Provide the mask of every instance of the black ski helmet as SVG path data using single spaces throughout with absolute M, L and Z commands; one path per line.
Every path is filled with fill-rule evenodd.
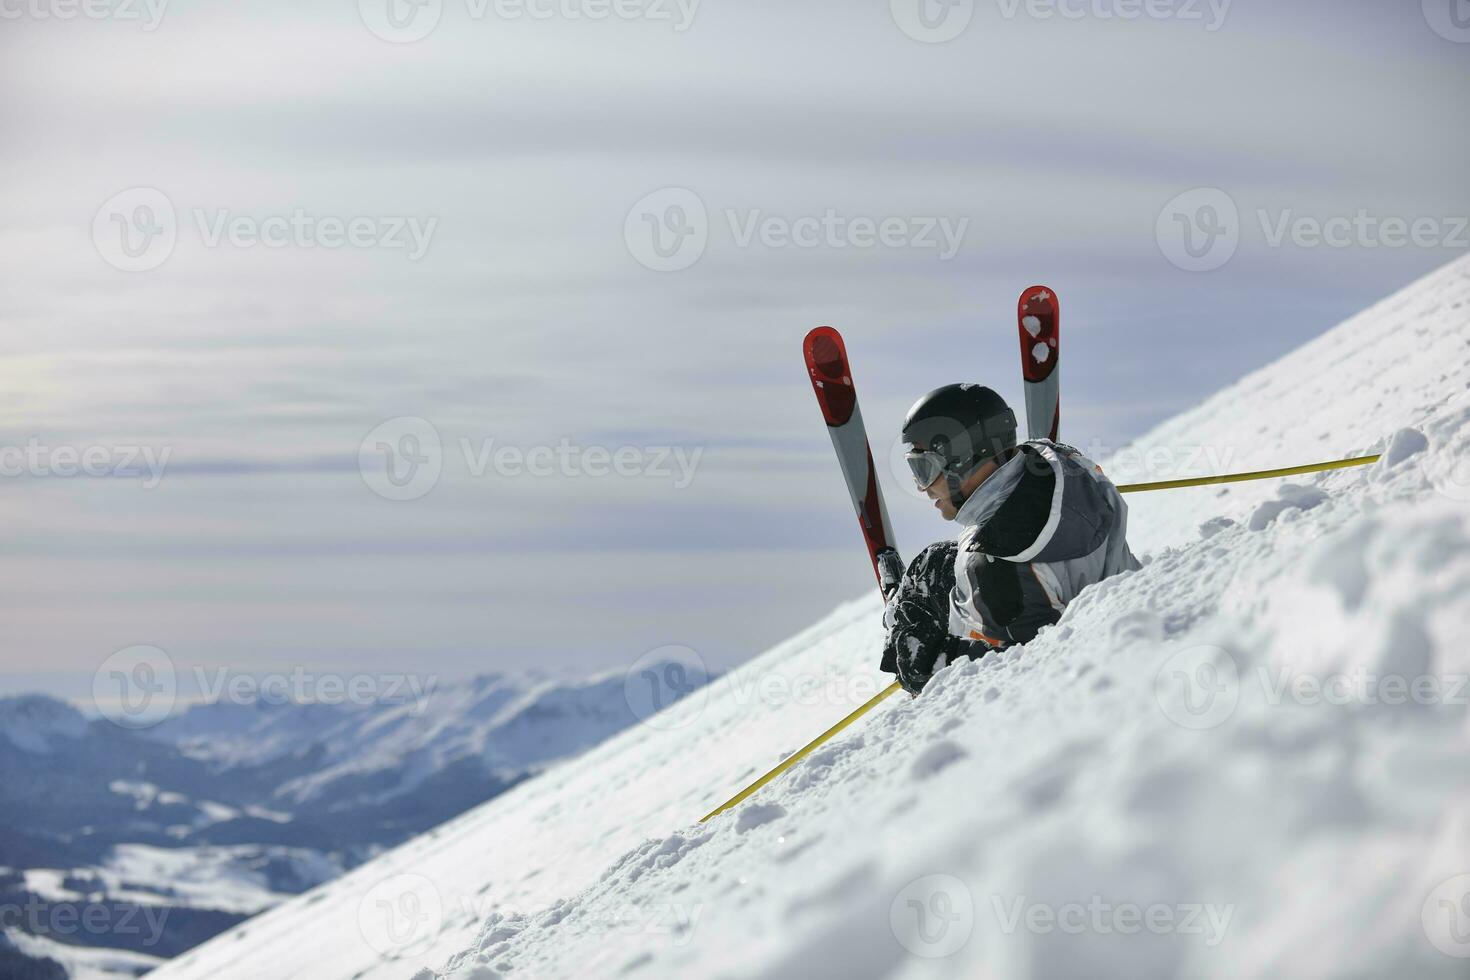
M 952 501 L 957 508 L 964 502 L 959 492 L 962 482 L 983 463 L 1015 448 L 1017 424 L 1015 414 L 1002 397 L 990 388 L 974 384 L 952 384 L 935 389 L 918 400 L 909 411 L 903 424 L 902 437 L 911 447 L 906 457 L 919 484 L 926 488 L 941 475 L 947 479 Z

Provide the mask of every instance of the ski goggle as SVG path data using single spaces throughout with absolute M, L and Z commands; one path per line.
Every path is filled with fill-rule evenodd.
M 924 491 L 936 481 L 946 470 L 946 459 L 938 453 L 925 451 L 910 451 L 905 454 L 905 458 L 910 468 L 919 491 Z

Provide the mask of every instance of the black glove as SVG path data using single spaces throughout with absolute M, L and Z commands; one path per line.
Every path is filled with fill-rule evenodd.
M 881 665 L 881 670 L 897 674 L 907 690 L 917 694 L 932 675 L 940 656 L 948 654 L 949 597 L 953 582 L 956 542 L 948 541 L 929 546 L 913 560 L 886 604 L 884 621 L 886 633 Z
M 952 646 L 958 639 L 948 634 L 947 629 L 941 632 L 934 631 L 925 610 L 915 608 L 915 603 L 900 603 L 896 613 L 898 628 L 893 631 L 893 656 L 898 678 L 904 689 L 914 695 L 919 694 L 935 673 L 950 662 L 953 653 Z
M 950 595 L 954 585 L 957 542 L 945 541 L 929 546 L 913 560 L 887 604 L 885 611 L 886 634 L 881 669 L 896 674 L 904 689 L 916 695 L 922 691 L 934 674 L 948 664 L 963 657 L 979 658 L 992 649 L 987 643 L 955 637 L 949 630 Z
M 904 643 L 904 648 L 896 652 L 897 671 L 900 683 L 911 694 L 918 695 L 937 672 L 949 664 L 963 658 L 980 659 L 995 648 L 984 642 L 968 640 L 951 634 L 947 634 L 926 645 L 915 642 L 911 636 Z

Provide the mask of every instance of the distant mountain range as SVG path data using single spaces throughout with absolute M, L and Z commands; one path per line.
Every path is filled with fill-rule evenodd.
M 135 731 L 86 716 L 67 703 L 40 694 L 0 698 L 0 906 L 33 911 L 0 924 L 0 956 L 15 958 L 40 948 L 74 973 L 133 976 L 253 914 L 325 881 L 635 724 L 641 713 L 626 697 L 622 671 L 576 680 L 495 673 L 438 687 L 423 702 L 396 704 L 213 703 L 198 705 L 152 728 Z M 91 907 L 104 925 L 90 931 L 75 927 L 73 911 Z M 86 959 L 87 948 L 130 952 L 107 967 Z M 107 928 L 106 923 L 145 919 L 153 911 L 158 929 Z

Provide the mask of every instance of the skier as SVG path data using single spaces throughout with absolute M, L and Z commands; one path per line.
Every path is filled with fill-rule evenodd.
M 1015 414 L 995 391 L 976 384 L 954 384 L 929 392 L 909 410 L 902 431 L 914 480 L 944 518 L 961 524 L 958 540 L 933 543 L 912 561 L 887 602 L 882 670 L 897 674 L 905 690 L 918 695 L 936 671 L 960 657 L 980 657 L 993 650 L 1030 641 L 1042 628 L 1058 621 L 1067 603 L 1085 587 L 1120 572 L 1141 567 L 1126 543 L 1127 507 L 1116 488 L 1095 465 L 1071 447 L 1042 439 L 1017 444 Z M 878 556 L 881 573 L 891 581 L 902 568 L 896 552 L 889 548 Z

